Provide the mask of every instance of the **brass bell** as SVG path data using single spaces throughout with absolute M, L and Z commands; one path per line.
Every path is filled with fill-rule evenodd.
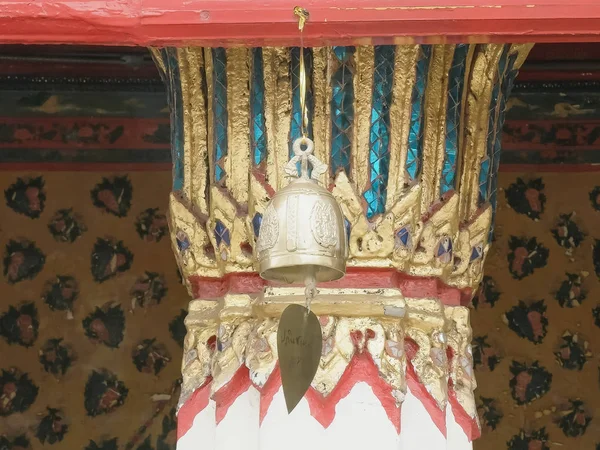
M 260 276 L 266 280 L 284 282 L 289 284 L 305 282 L 309 278 L 320 282 L 336 280 L 344 276 L 348 254 L 346 233 L 343 215 L 339 205 L 331 193 L 317 182 L 319 176 L 327 171 L 327 167 L 312 154 L 314 147 L 313 141 L 307 138 L 299 138 L 293 144 L 294 155 L 285 167 L 285 173 L 295 179 L 275 194 L 268 205 L 263 216 L 257 243 L 257 250 Z M 310 175 L 308 168 L 309 162 L 312 167 Z M 300 176 L 298 172 L 298 162 L 300 166 Z

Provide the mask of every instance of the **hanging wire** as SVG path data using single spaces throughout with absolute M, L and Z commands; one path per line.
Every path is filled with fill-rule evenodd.
M 298 27 L 300 31 L 300 74 L 299 78 L 300 96 L 300 103 L 302 119 L 301 122 L 301 133 L 304 140 L 307 136 L 308 120 L 308 114 L 306 106 L 306 72 L 304 58 L 304 49 L 303 32 L 305 24 L 309 17 L 308 11 L 300 6 L 296 6 L 294 9 L 294 13 L 298 18 Z

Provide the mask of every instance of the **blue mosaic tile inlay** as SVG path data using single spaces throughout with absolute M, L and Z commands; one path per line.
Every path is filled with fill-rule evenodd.
M 442 195 L 455 188 L 456 168 L 459 144 L 459 138 L 461 107 L 462 103 L 463 87 L 465 83 L 465 74 L 467 57 L 469 49 L 469 44 L 459 44 L 455 48 L 452 64 L 448 76 L 447 103 L 445 144 L 445 152 L 440 183 L 440 194 Z
M 267 154 L 267 145 L 265 119 L 264 73 L 263 66 L 262 48 L 252 48 L 252 64 L 250 94 L 250 124 L 251 128 L 250 133 L 251 148 L 254 166 L 260 166 L 265 161 Z
M 333 56 L 335 57 L 337 66 L 331 80 L 332 93 L 331 104 L 331 118 L 332 122 L 331 145 L 331 161 L 330 168 L 332 176 L 340 170 L 344 170 L 348 174 L 350 174 L 352 135 L 354 116 L 354 92 L 353 79 L 354 71 L 352 57 L 355 51 L 355 47 L 333 47 Z
M 405 169 L 409 179 L 412 181 L 416 179 L 420 173 L 423 144 L 423 135 L 424 127 L 423 125 L 424 99 L 428 76 L 431 53 L 431 46 L 427 45 L 423 45 L 420 49 L 420 57 L 416 65 L 416 74 L 415 83 L 413 87 L 411 113 L 407 154 Z
M 370 122 L 369 175 L 370 186 L 363 195 L 367 203 L 367 217 L 370 218 L 385 211 L 386 191 L 389 172 L 390 150 L 390 107 L 392 100 L 394 66 L 395 56 L 395 46 L 376 46 L 375 51 L 372 102 Z
M 214 171 L 215 182 L 220 182 L 224 180 L 225 176 L 225 169 L 224 164 L 228 149 L 228 142 L 227 127 L 228 123 L 227 102 L 227 67 L 226 50 L 223 48 L 212 48 L 213 62 L 213 96 L 212 100 L 213 104 L 213 119 Z

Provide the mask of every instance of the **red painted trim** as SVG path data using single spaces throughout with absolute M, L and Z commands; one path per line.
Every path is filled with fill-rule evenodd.
M 177 45 L 193 43 L 197 45 L 298 45 L 297 21 L 292 12 L 297 0 L 266 0 L 253 2 L 245 0 L 205 0 L 201 2 L 187 0 L 97 1 L 50 0 L 33 2 L 29 0 L 0 0 L 1 43 L 49 44 L 154 45 Z M 519 0 L 422 0 L 400 5 L 397 0 L 306 0 L 301 5 L 310 11 L 310 19 L 305 30 L 305 43 L 310 46 L 329 44 L 442 42 L 580 42 L 600 40 L 600 3 L 596 0 L 572 0 L 568 2 L 553 0 L 533 0 L 529 3 Z
M 238 397 L 247 391 L 252 385 L 250 378 L 249 371 L 246 365 L 242 364 L 228 382 L 212 395 L 216 405 L 216 424 L 218 425 L 226 415 L 228 410 Z
M 348 396 L 357 383 L 363 382 L 369 385 L 380 402 L 399 435 L 401 424 L 401 411 L 393 395 L 393 388 L 381 377 L 378 369 L 370 354 L 365 351 L 361 352 L 356 351 L 330 395 L 324 396 L 311 386 L 305 396 L 312 416 L 325 428 L 329 427 L 335 418 L 336 410 L 339 401 Z M 248 368 L 243 364 L 235 373 L 230 380 L 213 395 L 216 406 L 216 424 L 220 423 L 235 400 L 253 385 L 260 393 L 259 425 L 262 424 L 268 412 L 274 397 L 281 387 L 281 377 L 278 364 L 272 371 L 262 389 L 252 384 Z M 407 384 L 412 393 L 424 406 L 438 429 L 446 438 L 446 413 L 438 407 L 435 400 L 419 380 L 411 362 L 407 360 L 406 373 Z M 208 379 L 181 408 L 178 414 L 178 440 L 191 428 L 195 417 L 208 405 L 212 379 Z M 449 396 L 456 420 L 470 440 L 476 439 L 480 432 L 477 422 L 468 415 L 457 401 L 454 391 L 449 388 Z M 411 339 L 406 340 L 408 358 L 414 355 L 415 348 L 411 348 Z
M 0 143 L 0 152 L 4 146 L 8 148 L 39 149 L 62 149 L 66 152 L 81 149 L 98 149 L 110 151 L 112 149 L 170 149 L 170 143 L 155 143 L 150 139 L 160 126 L 170 127 L 169 118 L 135 118 L 101 117 L 88 118 L 82 117 L 0 117 L 0 126 L 13 130 L 11 140 L 6 140 Z
M 346 276 L 338 281 L 319 284 L 320 288 L 398 288 L 405 297 L 424 298 L 432 297 L 439 298 L 445 305 L 456 306 L 460 305 L 465 306 L 469 304 L 471 299 L 471 290 L 467 288 L 461 290 L 447 285 L 435 278 L 422 278 L 410 276 L 392 269 L 348 268 Z M 274 285 L 261 279 L 257 273 L 233 273 L 220 278 L 208 278 L 195 276 L 189 277 L 194 298 L 208 299 L 221 297 L 228 293 L 257 293 L 262 291 L 265 286 Z
M 206 408 L 209 402 L 212 381 L 212 377 L 209 377 L 201 387 L 194 391 L 192 395 L 181 407 L 177 415 L 177 438 L 178 440 L 186 434 L 192 426 L 194 420 L 197 415 Z
M 419 380 L 411 361 L 407 361 L 406 368 L 406 376 L 407 384 L 412 394 L 419 399 L 429 414 L 436 426 L 445 438 L 447 436 L 446 419 L 445 411 L 441 410 L 438 406 L 436 401 L 423 384 Z
M 368 384 L 386 412 L 387 416 L 394 426 L 398 434 L 400 434 L 401 418 L 401 410 L 392 394 L 393 388 L 381 378 L 378 369 L 369 353 L 364 352 L 354 355 L 332 392 L 326 398 L 311 386 L 305 397 L 309 404 L 311 415 L 325 428 L 329 427 L 335 418 L 337 404 L 344 398 L 348 396 L 353 388 L 357 383 L 364 382 Z
M 569 150 L 578 152 L 589 150 L 597 150 L 600 145 L 600 138 L 593 139 L 600 125 L 600 119 L 592 118 L 577 118 L 573 117 L 569 119 L 559 119 L 545 120 L 541 119 L 529 120 L 514 120 L 506 121 L 503 131 L 502 150 L 506 152 L 561 151 Z M 550 141 L 547 136 L 552 133 L 555 137 Z
M 57 163 L 50 162 L 46 163 L 4 163 L 0 164 L 0 171 L 29 172 L 40 172 L 44 171 L 55 172 L 135 172 L 141 171 L 154 172 L 159 172 L 172 171 L 172 163 L 100 163 L 96 162 L 90 163 L 68 162 L 61 162 Z
M 448 400 L 452 408 L 453 416 L 469 440 L 471 442 L 477 439 L 481 436 L 481 431 L 477 419 L 470 416 L 464 409 L 457 399 L 456 393 L 452 387 L 449 387 L 448 392 Z
M 261 394 L 260 397 L 260 409 L 259 422 L 261 426 L 265 418 L 274 397 L 281 387 L 281 377 L 280 368 L 278 362 L 269 376 L 265 384 L 262 389 L 260 389 Z
M 399 434 L 400 432 L 400 410 L 392 393 L 392 387 L 381 378 L 377 367 L 369 353 L 363 352 L 354 355 L 331 393 L 325 397 L 311 386 L 305 395 L 311 414 L 324 428 L 328 428 L 335 418 L 336 408 L 340 400 L 348 396 L 353 388 L 357 383 L 364 382 L 369 385 L 385 410 L 388 417 Z M 281 376 L 278 364 L 269 377 L 261 391 L 260 410 L 260 423 L 262 424 L 274 397 L 281 387 Z
M 600 171 L 600 164 L 500 164 L 500 172 L 518 172 L 523 173 L 546 172 L 556 172 L 560 173 L 565 172 L 595 172 Z

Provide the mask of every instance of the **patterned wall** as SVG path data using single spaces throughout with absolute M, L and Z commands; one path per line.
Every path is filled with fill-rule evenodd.
M 590 450 L 600 446 L 600 388 L 598 379 L 600 358 L 600 239 L 600 181 L 597 173 L 531 173 L 502 173 L 500 177 L 501 194 L 497 216 L 496 241 L 486 263 L 486 277 L 474 303 L 471 321 L 474 332 L 473 350 L 479 388 L 476 394 L 484 432 L 475 449 L 546 450 L 554 448 Z
M 0 449 L 30 448 L 41 448 L 43 444 L 66 449 L 145 449 L 167 450 L 175 447 L 175 409 L 184 330 L 183 322 L 189 295 L 181 284 L 168 239 L 165 211 L 171 180 L 170 172 L 117 173 L 35 172 L 0 172 L 0 184 L 5 194 L 0 210 L 2 220 L 3 276 L 1 281 L 0 338 Z
M 3 251 L 0 305 L 0 449 L 52 448 L 103 450 L 129 449 L 160 450 L 174 449 L 176 400 L 187 293 L 182 287 L 167 238 L 164 213 L 170 188 L 168 114 L 160 84 L 112 80 L 113 85 L 79 84 L 76 89 L 63 79 L 44 80 L 44 88 L 16 83 L 14 78 L 0 81 L 3 88 L 0 105 L 12 115 L 0 119 L 0 186 L 6 195 L 0 204 L 0 245 Z M 475 449 L 505 450 L 595 449 L 600 443 L 600 388 L 599 384 L 600 290 L 600 183 L 597 172 L 565 172 L 592 166 L 555 166 L 559 163 L 590 163 L 600 150 L 595 135 L 599 97 L 580 90 L 561 94 L 539 86 L 517 85 L 507 120 L 503 161 L 507 170 L 499 179 L 496 243 L 487 261 L 487 277 L 473 305 L 474 351 L 479 388 L 477 395 L 485 433 Z

